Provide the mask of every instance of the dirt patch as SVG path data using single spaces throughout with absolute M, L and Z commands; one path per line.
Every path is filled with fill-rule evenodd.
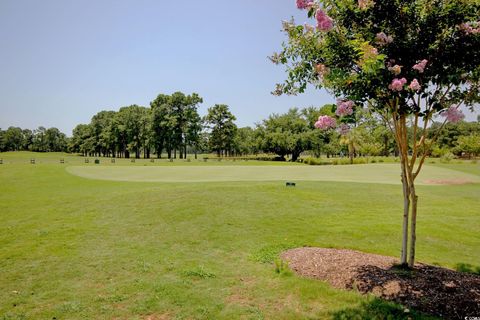
M 461 185 L 473 183 L 474 182 L 469 180 L 463 179 L 440 179 L 434 180 L 436 179 L 429 179 L 431 180 L 426 180 L 423 182 L 427 184 L 440 185 Z
M 398 260 L 390 257 L 347 250 L 316 248 L 298 248 L 286 251 L 280 256 L 289 263 L 290 268 L 300 275 L 326 281 L 336 288 L 345 289 L 356 289 L 362 293 L 371 293 L 383 299 L 395 302 L 416 310 L 436 316 L 454 319 L 480 315 L 480 276 L 458 272 L 448 269 L 418 263 L 413 270 L 404 270 L 395 266 Z

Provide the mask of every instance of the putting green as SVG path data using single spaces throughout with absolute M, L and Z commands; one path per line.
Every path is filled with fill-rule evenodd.
M 170 167 L 160 166 L 133 166 L 129 167 L 121 166 L 72 166 L 65 168 L 69 173 L 82 177 L 92 179 L 120 181 L 151 182 L 215 182 L 238 181 L 333 181 L 394 184 L 400 184 L 400 168 L 398 164 L 370 164 L 368 165 L 324 166 L 230 166 L 174 166 Z M 417 181 L 418 184 L 447 184 L 480 183 L 480 176 L 434 166 L 425 166 Z

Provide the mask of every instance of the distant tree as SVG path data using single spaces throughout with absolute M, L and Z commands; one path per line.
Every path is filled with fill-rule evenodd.
M 61 132 L 58 128 L 53 127 L 51 128 L 46 129 L 45 134 L 45 147 L 44 152 L 62 152 L 67 150 L 67 138 L 65 134 Z
M 165 148 L 170 159 L 172 156 L 176 158 L 176 152 L 179 151 L 180 158 L 186 157 L 187 146 L 192 146 L 195 150 L 198 148 L 199 136 L 201 129 L 200 118 L 197 111 L 198 106 L 203 100 L 198 94 L 194 93 L 189 95 L 179 92 L 169 95 L 159 94 L 155 100 L 150 103 L 152 111 L 152 121 L 151 126 L 152 138 L 152 142 L 155 147 L 158 157 L 161 157 L 161 153 Z
M 285 160 L 285 156 L 291 154 L 292 158 L 291 161 L 296 161 L 302 152 L 308 149 L 309 143 L 309 131 L 308 122 L 302 115 L 298 109 L 294 108 L 283 114 L 273 114 L 259 126 L 260 133 L 262 137 L 262 149 L 268 152 L 272 152 L 278 155 Z
M 0 152 L 2 152 L 6 151 L 6 146 L 5 131 L 3 131 L 0 127 Z
M 173 134 L 175 123 L 171 115 L 172 111 L 169 103 L 169 96 L 165 95 L 159 95 L 151 104 L 151 109 L 152 123 L 151 127 L 152 131 L 152 141 L 158 158 L 161 158 L 162 153 L 165 147 L 168 158 L 171 158 L 171 154 L 173 147 Z
M 187 157 L 187 145 L 195 146 L 197 144 L 201 130 L 201 119 L 197 111 L 198 105 L 203 102 L 203 99 L 196 93 L 187 96 L 182 93 L 178 92 L 171 95 L 174 102 L 174 114 L 177 118 L 175 131 L 177 139 L 176 140 L 176 145 L 180 152 L 180 158 Z
M 73 129 L 72 133 L 72 137 L 69 143 L 69 148 L 70 152 L 76 153 L 80 153 L 84 156 L 87 156 L 89 152 L 92 152 L 94 148 L 93 144 L 92 131 L 93 131 L 89 125 L 85 124 L 79 124 Z M 91 149 L 89 143 L 91 143 Z
M 231 155 L 234 150 L 234 143 L 237 127 L 234 122 L 236 118 L 229 110 L 229 106 L 222 104 L 216 104 L 216 105 L 208 109 L 208 113 L 204 118 L 204 122 L 209 131 L 209 146 L 211 150 L 217 153 L 217 156 L 226 156 Z
M 201 133 L 203 129 L 202 120 L 200 116 L 197 111 L 197 107 L 190 106 L 187 110 L 187 120 L 185 140 L 185 156 L 186 154 L 186 149 L 187 145 L 192 147 L 194 152 L 195 159 L 197 159 L 197 154 L 200 149 L 201 151 Z
M 67 136 L 58 129 L 53 127 L 48 129 L 42 126 L 41 126 L 34 130 L 31 143 L 31 150 L 38 152 L 60 152 L 67 151 Z
M 353 160 L 355 156 L 356 152 L 360 151 L 361 143 L 361 134 L 359 128 L 355 128 L 351 130 L 350 129 L 348 133 L 341 135 L 340 140 L 340 144 L 346 146 L 350 160 L 350 163 L 353 164 Z
M 456 140 L 456 145 L 453 149 L 454 153 L 458 154 L 459 155 L 465 155 L 469 157 L 469 158 L 474 157 L 480 155 L 480 135 L 476 134 L 476 135 L 471 134 L 473 135 L 459 137 L 457 141 Z
M 235 153 L 238 155 L 243 155 L 254 154 L 258 153 L 259 149 L 258 144 L 256 140 L 256 134 L 255 130 L 250 127 L 243 127 L 238 129 L 234 139 Z
M 46 143 L 46 138 L 45 136 L 46 128 L 42 126 L 39 127 L 33 131 L 34 136 L 33 139 L 32 147 L 32 151 L 40 152 L 44 152 L 47 148 Z
M 17 151 L 22 150 L 23 140 L 23 133 L 21 128 L 11 126 L 6 130 L 4 135 L 5 143 L 5 149 L 8 151 Z
M 34 136 L 33 131 L 29 129 L 23 129 L 22 131 L 23 139 L 22 146 L 22 150 L 31 150 L 33 142 Z
M 116 111 L 101 111 L 92 117 L 90 124 L 94 147 L 94 153 L 99 156 L 101 155 L 106 156 L 110 155 L 115 153 L 115 144 L 116 138 L 112 129 Z
M 134 153 L 135 158 L 140 158 L 145 141 L 145 137 L 148 131 L 147 122 L 149 118 L 150 109 L 136 105 L 132 105 L 127 107 L 122 107 L 115 115 L 114 121 L 117 128 L 118 141 L 120 142 L 120 149 L 127 159 L 130 157 L 130 153 Z
M 461 136 L 480 135 L 480 122 L 469 122 L 461 121 L 457 123 L 446 123 L 440 131 L 436 140 L 436 144 L 439 148 L 444 149 L 452 149 L 457 145 L 457 141 Z M 436 122 L 432 124 L 431 129 L 432 129 L 428 136 L 429 139 L 433 139 L 435 134 L 431 133 L 439 129 L 443 124 Z

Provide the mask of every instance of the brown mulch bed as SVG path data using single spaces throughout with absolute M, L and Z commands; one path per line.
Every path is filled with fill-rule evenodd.
M 397 267 L 398 260 L 390 257 L 347 250 L 305 247 L 288 250 L 281 254 L 282 259 L 286 260 L 292 270 L 301 275 L 326 281 L 336 288 L 345 289 L 355 289 L 364 294 L 371 293 L 380 298 L 398 303 L 402 305 L 431 315 L 454 319 L 470 316 L 480 316 L 480 276 L 464 273 L 460 273 L 449 269 L 423 264 L 416 264 L 414 270 L 407 270 Z

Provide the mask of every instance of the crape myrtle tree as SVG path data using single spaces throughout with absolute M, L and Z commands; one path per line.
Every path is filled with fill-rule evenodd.
M 303 10 L 314 24 L 296 25 L 294 20 L 282 23 L 289 40 L 283 44 L 282 50 L 271 57 L 272 62 L 287 66 L 288 79 L 276 87 L 274 94 L 295 94 L 304 92 L 309 84 L 317 88 L 324 88 L 338 99 L 335 117 L 321 116 L 315 125 L 322 130 L 332 130 L 337 127 L 343 134 L 347 132 L 357 110 L 365 108 L 383 118 L 393 133 L 400 158 L 404 203 L 401 263 L 413 268 L 415 255 L 417 205 L 418 199 L 415 183 L 430 149 L 443 125 L 437 128 L 433 137 L 428 138 L 429 126 L 433 120 L 443 116 L 442 123 L 460 121 L 464 116 L 460 108 L 473 109 L 480 99 L 480 3 L 475 0 L 313 0 L 296 0 L 297 8 Z M 409 126 L 413 131 L 411 135 L 406 134 Z

